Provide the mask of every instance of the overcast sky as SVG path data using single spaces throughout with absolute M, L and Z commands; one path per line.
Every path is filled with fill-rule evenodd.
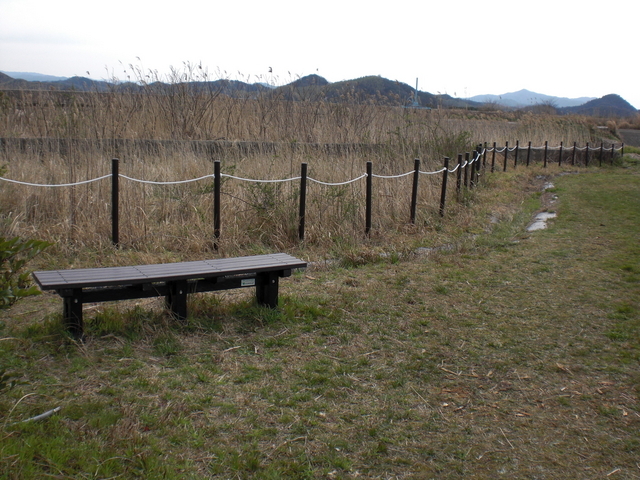
M 612 0 L 596 3 L 562 0 L 515 1 L 497 0 L 398 0 L 386 2 L 339 0 L 308 1 L 292 0 L 184 0 L 165 3 L 147 0 L 112 0 L 101 2 L 82 0 L 0 0 L 0 71 L 33 72 L 61 76 L 86 76 L 96 79 L 126 79 L 132 64 L 148 73 L 151 69 L 166 79 L 171 67 L 181 69 L 184 62 L 202 65 L 213 79 L 225 78 L 283 84 L 314 72 L 332 82 L 376 74 L 414 86 L 419 77 L 419 90 L 468 97 L 481 94 L 501 94 L 524 89 L 557 97 L 598 97 L 615 92 L 640 109 L 640 86 L 637 48 L 640 7 L 639 0 Z

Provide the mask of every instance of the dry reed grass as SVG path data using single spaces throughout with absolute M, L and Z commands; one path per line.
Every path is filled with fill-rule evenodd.
M 194 92 L 185 83 L 176 83 L 170 94 L 144 93 L 21 92 L 3 96 L 1 121 L 6 138 L 46 139 L 36 143 L 5 142 L 0 153 L 0 165 L 6 165 L 6 178 L 41 184 L 72 183 L 110 174 L 110 158 L 119 157 L 121 175 L 152 181 L 179 181 L 213 174 L 213 160 L 221 160 L 223 174 L 253 179 L 281 179 L 299 176 L 302 161 L 308 164 L 310 177 L 325 182 L 344 182 L 364 174 L 366 161 L 372 161 L 376 175 L 398 175 L 412 170 L 414 157 L 422 160 L 421 171 L 439 170 L 443 157 L 471 150 L 476 143 L 495 140 L 499 145 L 522 138 L 539 145 L 589 141 L 592 132 L 586 121 L 556 117 L 463 111 L 420 110 L 352 103 L 332 103 L 309 98 L 294 102 L 277 95 L 258 94 L 252 98 L 231 98 L 216 91 Z M 110 183 L 107 179 L 89 184 L 62 188 L 31 187 L 0 182 L 0 235 L 38 237 L 56 242 L 62 248 L 102 250 L 110 246 Z M 181 185 L 145 185 L 122 179 L 120 200 L 122 245 L 144 251 L 172 251 L 189 257 L 210 250 L 213 238 L 212 179 Z M 297 245 L 298 181 L 264 185 L 227 178 L 223 182 L 221 252 L 226 253 L 276 248 L 285 249 Z M 306 244 L 326 250 L 362 237 L 364 229 L 364 180 L 342 186 L 325 186 L 311 182 L 308 187 Z M 411 176 L 395 179 L 374 179 L 374 236 L 385 237 L 408 228 Z M 417 226 L 410 229 L 418 238 L 437 227 L 441 175 L 421 175 Z M 195 141 L 219 141 L 213 153 Z

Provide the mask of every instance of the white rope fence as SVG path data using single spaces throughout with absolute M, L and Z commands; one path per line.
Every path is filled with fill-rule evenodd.
M 324 182 L 314 179 L 310 177 L 307 177 L 307 180 L 323 185 L 328 186 L 340 186 L 350 184 L 367 177 L 367 176 L 366 172 L 365 174 L 351 180 L 349 180 L 344 182 L 334 183 L 330 183 Z
M 39 187 L 67 187 L 81 185 L 99 181 L 108 178 L 112 177 L 111 173 L 100 177 L 88 180 L 73 183 L 57 184 L 43 184 L 24 182 L 3 177 L 0 177 L 0 181 L 1 180 L 12 183 L 17 184 L 28 186 Z
M 96 178 L 72 183 L 44 184 L 21 181 L 0 176 L 0 180 L 30 187 L 73 187 L 112 178 L 112 188 L 111 216 L 112 222 L 112 241 L 114 245 L 119 246 L 119 178 L 133 182 L 151 185 L 179 185 L 206 180 L 213 181 L 213 200 L 214 249 L 218 248 L 221 229 L 220 197 L 222 177 L 244 182 L 267 184 L 300 181 L 298 228 L 298 238 L 302 241 L 305 237 L 306 201 L 307 180 L 322 185 L 331 187 L 348 185 L 366 178 L 367 185 L 364 192 L 365 208 L 365 234 L 369 236 L 372 226 L 372 212 L 374 208 L 372 183 L 374 178 L 383 180 L 404 178 L 413 174 L 413 186 L 411 194 L 410 224 L 416 225 L 416 213 L 418 202 L 418 175 L 435 175 L 443 173 L 440 189 L 439 215 L 444 218 L 447 199 L 447 180 L 449 173 L 457 173 L 455 184 L 455 196 L 460 202 L 461 188 L 471 189 L 478 186 L 481 167 L 486 164 L 486 152 L 493 152 L 490 171 L 494 171 L 496 152 L 504 152 L 504 163 L 503 170 L 506 171 L 508 154 L 516 150 L 514 169 L 517 164 L 518 150 L 533 149 L 530 145 L 522 147 L 518 144 L 510 149 L 507 144 L 498 150 L 495 143 L 492 149 L 478 145 L 470 159 L 470 152 L 465 153 L 464 161 L 461 153 L 457 155 L 457 165 L 449 169 L 450 158 L 445 157 L 443 167 L 432 171 L 420 171 L 420 160 L 416 159 L 414 169 L 395 175 L 386 175 L 374 174 L 372 170 L 372 162 L 368 161 L 366 172 L 354 178 L 339 182 L 327 182 L 312 178 L 307 176 L 307 163 L 302 163 L 301 175 L 279 179 L 255 179 L 220 173 L 220 162 L 216 160 L 214 173 L 184 180 L 166 181 L 140 179 L 121 174 L 118 169 L 119 159 L 113 159 L 111 174 L 107 174 Z M 604 148 L 602 143 L 599 148 L 587 145 L 579 151 L 587 150 L 584 165 L 588 166 L 589 151 L 601 151 L 600 162 L 602 164 Z M 544 166 L 547 167 L 547 152 L 549 148 L 546 142 L 544 147 L 535 147 L 536 150 L 544 149 Z M 612 165 L 614 156 L 614 144 L 606 150 L 610 152 Z M 551 149 L 561 149 L 558 164 L 562 162 L 562 145 Z M 578 148 L 574 142 L 574 157 Z M 527 166 L 531 156 L 527 155 Z M 623 150 L 624 145 L 615 150 Z M 564 147 L 568 152 L 572 147 Z M 463 168 L 464 172 L 464 183 L 462 179 Z
M 487 152 L 501 153 L 506 151 L 511 152 L 517 150 L 545 150 L 562 150 L 569 151 L 573 149 L 577 151 L 601 151 L 603 147 L 593 147 L 588 145 L 584 147 L 569 146 L 539 147 L 517 145 L 513 147 L 486 147 L 471 160 L 457 165 L 452 169 L 448 169 L 448 173 L 455 173 L 459 168 L 463 169 L 477 161 Z M 71 183 L 55 184 L 41 184 L 0 177 L 0 180 L 15 184 L 34 187 L 69 187 L 87 184 L 110 178 L 113 174 L 108 174 L 95 178 Z M 214 179 L 215 175 L 211 174 L 185 180 L 171 181 L 156 181 L 140 179 L 118 173 L 119 177 L 133 182 L 154 185 L 174 185 L 190 183 L 208 179 Z M 220 176 L 244 182 L 261 183 L 280 183 L 301 180 L 300 176 L 281 179 L 274 179 L 270 180 L 245 178 L 226 174 Z M 341 182 L 326 182 L 309 177 L 306 179 L 312 182 L 327 186 L 341 186 L 353 183 L 367 177 L 367 172 L 355 178 Z M 388 179 L 395 179 L 405 177 L 415 173 L 415 169 L 408 172 L 396 175 L 384 175 L 372 174 L 373 178 Z M 445 172 L 446 167 L 433 171 L 417 171 L 423 175 L 433 175 Z M 606 152 L 623 150 L 624 146 L 616 147 L 607 147 Z
M 57 184 L 40 184 L 21 181 L 0 177 L 0 180 L 20 185 L 36 187 L 68 187 L 81 185 L 99 181 L 104 179 L 111 178 L 112 174 L 108 174 L 92 179 L 73 183 Z M 212 174 L 190 179 L 175 181 L 157 181 L 145 180 L 127 176 L 119 173 L 118 177 L 137 183 L 156 185 L 174 185 L 190 183 L 206 179 L 214 179 L 215 175 Z M 282 179 L 277 179 L 269 180 L 244 178 L 226 174 L 220 176 L 246 182 L 259 183 L 280 183 L 301 180 L 300 176 Z M 327 186 L 340 186 L 353 183 L 367 177 L 367 172 L 355 178 L 342 182 L 325 182 L 309 177 L 306 179 L 312 182 Z M 413 174 L 413 170 L 402 174 L 389 176 L 372 174 L 374 178 L 388 179 L 401 178 Z M 439 170 L 430 172 L 419 171 L 420 174 L 431 175 L 443 172 L 444 168 Z
M 529 147 L 528 145 L 516 145 L 518 146 L 508 148 L 509 153 L 516 150 L 516 149 L 521 150 L 544 150 L 545 148 L 548 150 L 560 150 L 561 148 L 564 150 L 572 150 L 574 147 L 573 145 L 553 146 L 533 146 Z M 583 147 L 575 147 L 576 149 L 578 151 L 584 151 L 588 148 L 590 152 L 591 151 L 597 151 L 601 150 L 601 146 L 595 147 L 590 145 Z M 495 147 L 496 153 L 500 153 L 504 152 L 507 147 L 500 147 L 502 148 Z M 624 148 L 623 146 L 617 147 L 613 146 L 614 151 L 620 151 Z M 494 151 L 494 147 L 487 147 L 486 150 L 488 153 Z M 611 152 L 611 147 L 605 147 L 606 152 Z
M 207 175 L 196 178 L 179 181 L 155 181 L 143 180 L 130 177 L 120 174 L 119 175 L 120 178 L 124 178 L 131 181 L 139 183 L 147 184 L 160 185 L 172 185 L 189 183 L 201 180 L 208 178 L 214 178 L 214 175 Z

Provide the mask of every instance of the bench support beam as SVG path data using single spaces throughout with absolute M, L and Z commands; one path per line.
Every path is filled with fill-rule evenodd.
M 182 321 L 186 320 L 187 316 L 187 304 L 188 284 L 186 280 L 182 280 L 168 283 L 168 292 L 165 298 L 167 307 L 176 319 Z
M 272 308 L 276 308 L 278 303 L 279 276 L 277 272 L 268 272 L 258 276 L 256 284 L 256 298 L 258 304 Z
M 63 317 L 65 326 L 68 332 L 75 338 L 81 338 L 83 335 L 83 321 L 82 308 L 83 304 L 82 289 L 72 289 L 63 296 Z

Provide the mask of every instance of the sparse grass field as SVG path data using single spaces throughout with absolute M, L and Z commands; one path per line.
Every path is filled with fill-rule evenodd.
M 640 369 L 640 172 L 637 162 L 616 169 L 523 169 L 484 176 L 483 186 L 466 197 L 456 222 L 441 224 L 422 245 L 448 246 L 426 255 L 379 254 L 381 246 L 372 240 L 342 251 L 340 264 L 319 264 L 282 282 L 281 307 L 276 311 L 257 309 L 243 291 L 193 298 L 188 325 L 177 325 L 165 316 L 156 300 L 87 307 L 88 341 L 76 344 L 60 331 L 60 299 L 49 295 L 26 299 L 1 315 L 0 360 L 7 370 L 21 375 L 24 384 L 0 395 L 0 479 L 51 478 L 513 478 L 640 478 Z M 530 234 L 524 230 L 533 213 L 543 207 L 559 213 L 548 229 Z M 21 422 L 55 407 L 62 409 L 44 421 Z M 546 194 L 539 193 L 547 176 L 553 176 L 554 189 Z M 304 246 L 293 254 L 306 256 Z

